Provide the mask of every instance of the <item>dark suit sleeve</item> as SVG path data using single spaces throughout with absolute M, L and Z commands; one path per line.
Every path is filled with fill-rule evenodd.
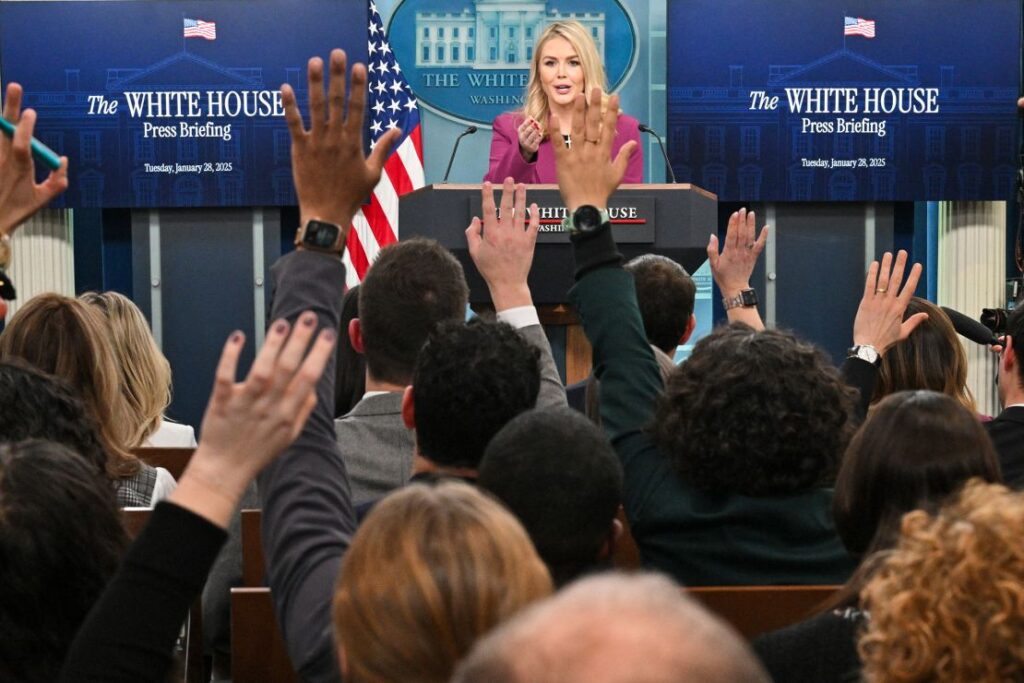
M 61 681 L 101 681 L 107 683 L 160 683 L 166 680 L 171 664 L 174 644 L 191 604 L 199 594 L 210 568 L 226 538 L 224 530 L 188 510 L 168 502 L 160 502 L 156 507 L 149 522 L 129 549 L 117 572 L 89 614 L 72 643 L 62 669 Z
M 333 354 L 317 386 L 317 405 L 297 440 L 258 476 L 258 489 L 263 509 L 262 535 L 268 578 L 278 619 L 293 664 L 304 682 L 340 681 L 331 623 L 331 599 L 343 556 L 348 547 L 356 525 L 347 473 L 335 438 L 333 415 L 335 370 Z M 303 310 L 315 310 L 321 327 L 338 330 L 345 277 L 344 267 L 338 259 L 323 254 L 299 251 L 282 257 L 271 270 L 275 287 L 271 319 L 286 318 L 293 322 Z

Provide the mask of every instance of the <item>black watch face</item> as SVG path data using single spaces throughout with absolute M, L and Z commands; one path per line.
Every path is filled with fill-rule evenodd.
M 758 301 L 756 293 L 756 290 L 750 289 L 741 291 L 742 303 L 743 306 L 753 306 L 757 305 Z
M 334 246 L 338 236 L 339 231 L 337 226 L 321 221 L 311 220 L 307 224 L 303 239 L 303 242 L 310 246 L 328 249 Z
M 596 207 L 589 205 L 583 205 L 576 209 L 573 215 L 573 223 L 575 228 L 581 232 L 591 232 L 597 229 L 601 224 L 601 216 L 600 212 Z

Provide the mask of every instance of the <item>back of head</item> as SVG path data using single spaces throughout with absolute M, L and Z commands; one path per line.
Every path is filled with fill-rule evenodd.
M 684 478 L 701 491 L 759 496 L 786 495 L 801 492 L 831 480 L 850 434 L 853 395 L 822 351 L 790 334 L 775 330 L 756 331 L 740 323 L 718 328 L 696 344 L 691 357 L 668 377 L 664 393 L 658 400 L 653 430 L 656 441 Z
M 365 379 L 366 365 L 364 356 L 354 349 L 348 331 L 350 322 L 359 317 L 358 300 L 361 285 L 357 284 L 347 290 L 343 298 L 336 351 L 335 378 L 335 417 L 341 417 L 349 412 L 365 393 Z
M 904 518 L 898 545 L 886 558 L 862 593 L 862 601 L 872 616 L 858 645 L 866 680 L 878 683 L 902 681 L 933 681 L 937 683 L 1020 680 L 1024 665 L 1024 548 L 1020 531 L 1024 526 L 1024 497 L 1001 486 L 972 481 L 958 498 L 936 515 L 914 510 Z
M 580 580 L 551 598 L 533 606 L 481 641 L 457 671 L 452 683 L 630 683 L 767 683 L 770 679 L 737 634 L 665 578 L 655 575 L 607 575 Z
M 929 318 L 917 326 L 908 338 L 895 344 L 882 356 L 873 400 L 877 400 L 889 394 L 904 390 L 927 389 L 944 393 L 956 399 L 970 411 L 975 412 L 976 406 L 973 396 L 967 386 L 967 357 L 948 315 L 939 307 L 924 299 L 913 297 L 904 314 L 904 319 L 921 312 L 927 313 Z
M 558 586 L 599 565 L 601 549 L 608 549 L 617 510 L 621 499 L 623 474 L 619 461 L 603 432 L 577 411 L 567 408 L 550 410 L 531 410 L 513 419 L 491 441 L 480 464 L 478 485 L 496 496 L 512 511 L 524 526 Z
M 120 370 L 121 390 L 127 404 L 130 435 L 126 445 L 139 448 L 159 427 L 171 399 L 171 371 L 170 364 L 157 345 L 143 314 L 131 300 L 116 292 L 88 292 L 80 296 L 81 300 L 102 312 L 107 320 L 107 329 L 116 361 Z
M 0 680 L 29 683 L 55 680 L 75 632 L 117 568 L 126 543 L 110 483 L 86 461 L 59 444 L 38 440 L 0 445 L 0 586 Z
M 1016 354 L 1018 360 L 1016 366 L 1017 376 L 1011 379 L 1016 381 L 1019 387 L 1024 388 L 1024 303 L 1018 303 L 1009 316 L 1007 321 L 1006 330 L 1006 334 L 1012 338 L 1012 346 Z
M 0 338 L 0 359 L 20 358 L 44 372 L 65 380 L 79 396 L 98 426 L 100 440 L 108 456 L 107 473 L 114 478 L 131 476 L 138 471 L 139 463 L 127 449 L 130 434 L 127 403 L 120 390 L 118 366 L 109 347 L 106 323 L 99 311 L 83 302 L 55 294 L 42 294 L 30 300 L 13 316 Z
M 476 469 L 488 443 L 513 417 L 535 406 L 540 385 L 539 352 L 508 324 L 474 319 L 467 324 L 453 322 L 440 325 L 420 352 L 413 377 L 413 393 L 417 448 L 422 456 L 441 466 Z
M 992 483 L 1001 482 L 998 460 L 990 439 L 976 416 L 951 397 L 934 391 L 909 391 L 892 394 L 880 401 L 847 447 L 836 482 L 833 509 L 837 529 L 847 548 L 854 554 L 861 555 L 892 547 L 898 535 L 900 520 L 905 513 L 915 509 L 935 511 L 968 480 L 975 476 Z
M 670 355 L 679 343 L 680 339 L 685 332 L 694 309 L 696 289 L 695 283 L 683 267 L 669 258 L 654 254 L 645 254 L 632 259 L 625 265 L 625 269 L 633 274 L 637 299 L 648 342 Z
M 346 681 L 353 683 L 419 681 L 426 683 L 447 682 L 456 664 L 480 636 L 528 604 L 551 593 L 550 577 L 521 526 L 502 506 L 467 484 L 449 482 L 433 487 L 416 484 L 397 491 L 378 503 L 358 530 L 345 557 L 334 597 L 334 623 Z
M 360 326 L 366 362 L 370 373 L 376 380 L 402 385 L 409 384 L 418 353 L 429 335 L 441 322 L 463 320 L 468 296 L 468 289 L 461 264 L 445 249 L 432 239 L 415 238 L 391 245 L 382 250 L 361 284 L 358 303 Z
M 0 442 L 13 443 L 28 439 L 42 439 L 62 444 L 89 462 L 97 474 L 104 475 L 106 468 L 107 456 L 98 437 L 96 424 L 78 397 L 64 381 L 44 373 L 20 359 L 11 358 L 0 363 L 0 404 L 3 408 L 3 421 L 0 430 Z

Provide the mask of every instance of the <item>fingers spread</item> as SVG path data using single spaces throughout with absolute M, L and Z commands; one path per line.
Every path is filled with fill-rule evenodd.
M 911 316 L 905 321 L 901 325 L 900 329 L 899 340 L 903 340 L 909 337 L 909 336 L 917 326 L 924 322 L 928 318 L 928 314 L 924 312 L 920 312 Z
M 481 192 L 482 209 L 484 214 L 484 222 L 489 225 L 493 223 L 496 217 L 496 211 L 493 192 L 493 184 L 490 182 L 485 182 L 482 187 Z
M 362 131 L 365 113 L 365 105 L 367 93 L 367 75 L 366 68 L 362 63 L 354 65 L 352 69 L 351 78 L 351 87 L 348 97 L 348 109 L 346 117 L 346 128 L 348 133 L 352 135 L 361 135 Z
M 308 67 L 308 92 L 310 124 L 310 132 L 314 135 L 322 134 L 326 121 L 326 104 L 323 86 L 323 61 L 318 57 L 314 57 L 309 60 Z
M 885 252 L 882 259 L 878 275 L 878 279 L 876 287 L 876 293 L 883 294 L 887 292 L 890 280 L 892 257 L 891 252 Z
M 515 188 L 515 181 L 510 177 L 506 177 L 503 183 L 500 202 L 501 212 L 499 218 L 504 224 L 512 218 L 512 212 L 514 200 Z
M 328 361 L 332 354 L 336 339 L 334 330 L 325 328 L 320 332 L 297 372 L 291 377 L 286 389 L 283 404 L 285 414 L 297 414 L 300 426 L 309 415 L 305 408 L 311 397 L 315 400 L 314 389 L 325 368 Z M 309 337 L 308 334 L 302 344 L 303 351 L 306 347 Z
M 305 134 L 301 113 L 298 108 L 297 103 L 293 89 L 289 84 L 283 84 L 280 89 L 284 108 L 284 113 L 291 137 L 293 141 L 301 139 Z
M 634 139 L 624 144 L 620 149 L 613 162 L 613 165 L 620 179 L 624 176 L 631 158 L 638 148 L 638 143 Z
M 474 216 L 465 232 L 467 240 L 468 247 L 471 255 L 477 251 L 482 240 L 482 224 L 480 218 Z
M 714 270 L 717 266 L 719 254 L 718 245 L 718 237 L 714 234 L 710 234 L 709 241 L 706 249 L 711 268 Z
M 329 109 L 326 116 L 327 123 L 332 126 L 337 124 L 339 128 L 345 117 L 344 103 L 345 97 L 346 57 L 344 51 L 335 48 L 330 55 L 330 73 L 328 85 L 329 103 Z M 356 89 L 354 76 L 353 78 L 353 93 Z
M 372 178 L 375 184 L 379 180 L 380 176 L 383 171 L 384 165 L 394 145 L 402 135 L 403 131 L 399 128 L 393 128 L 379 138 L 371 153 L 367 159 L 366 164 L 373 175 Z M 361 150 L 361 133 L 359 133 L 360 145 Z
M 539 232 L 540 223 L 538 206 L 535 202 L 530 205 L 530 216 L 529 223 L 527 227 L 527 231 L 531 236 L 532 240 L 535 241 Z
M 20 114 L 22 95 L 22 89 L 20 85 L 16 83 L 10 83 L 7 87 L 3 111 L 4 118 L 13 123 L 17 123 Z
M 247 391 L 254 396 L 263 392 L 270 383 L 273 375 L 274 365 L 287 337 L 290 327 L 286 320 L 282 319 L 274 322 L 268 330 L 263 346 L 259 351 L 255 359 L 245 382 Z
M 211 397 L 211 403 L 221 403 L 227 400 L 235 382 L 238 362 L 245 340 L 244 333 L 236 331 L 229 336 L 225 344 L 215 372 L 214 388 Z
M 20 121 L 15 129 L 12 144 L 12 149 L 15 159 L 22 163 L 27 163 L 31 162 L 30 149 L 31 140 L 37 115 L 33 109 L 26 109 L 22 113 Z
M 877 287 L 877 280 L 879 268 L 879 261 L 872 261 L 868 270 L 865 282 L 864 297 L 868 298 L 874 295 Z

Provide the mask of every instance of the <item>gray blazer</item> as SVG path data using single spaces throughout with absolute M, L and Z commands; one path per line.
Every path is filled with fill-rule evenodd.
M 405 485 L 411 476 L 414 444 L 414 433 L 405 427 L 401 416 L 402 392 L 390 392 L 362 398 L 345 416 L 334 420 L 335 433 L 350 480 L 354 506 L 358 506 L 382 498 L 390 492 Z

